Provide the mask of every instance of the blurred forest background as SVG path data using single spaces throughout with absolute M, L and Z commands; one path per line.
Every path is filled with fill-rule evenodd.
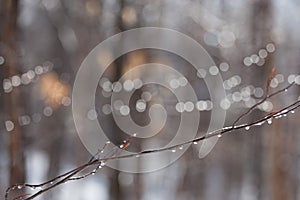
M 196 0 L 58 0 L 0 0 L 0 75 L 2 86 L 0 92 L 0 197 L 4 196 L 5 190 L 9 185 L 26 182 L 31 183 L 43 182 L 87 161 L 90 156 L 77 135 L 72 116 L 71 107 L 72 86 L 79 66 L 88 53 L 100 42 L 117 33 L 134 28 L 148 26 L 171 28 L 188 35 L 204 46 L 216 63 L 216 67 L 196 72 L 186 61 L 170 53 L 154 50 L 140 50 L 129 53 L 116 60 L 105 73 L 107 79 L 100 80 L 97 95 L 97 111 L 87 111 L 87 117 L 91 120 L 98 120 L 105 127 L 105 131 L 117 134 L 121 131 L 114 122 L 110 109 L 120 109 L 116 104 L 110 105 L 111 83 L 118 81 L 122 74 L 140 64 L 151 62 L 163 63 L 173 67 L 182 73 L 197 92 L 199 101 L 189 108 L 194 112 L 201 112 L 199 134 L 207 129 L 213 107 L 203 77 L 221 73 L 228 98 L 220 100 L 222 108 L 227 110 L 226 125 L 230 125 L 243 112 L 263 97 L 267 81 L 274 66 L 277 71 L 270 85 L 271 90 L 279 89 L 294 81 L 300 85 L 300 27 L 300 2 L 296 0 Z M 209 155 L 199 160 L 197 150 L 191 147 L 178 161 L 166 168 L 155 172 L 143 174 L 131 174 L 117 171 L 106 167 L 95 175 L 83 180 L 65 184 L 47 193 L 39 199 L 105 200 L 110 199 L 150 200 L 155 199 L 212 199 L 245 200 L 268 199 L 278 200 L 287 199 L 300 199 L 300 161 L 299 112 L 270 124 L 239 131 L 222 137 Z M 176 101 L 169 91 L 158 86 L 144 86 L 137 89 L 131 102 L 130 113 L 137 123 L 143 125 L 148 123 L 148 106 L 153 102 L 158 102 L 164 106 L 168 113 L 168 120 L 163 130 L 170 134 L 175 132 L 180 114 Z M 245 121 L 250 121 L 289 104 L 299 97 L 299 87 L 293 87 L 289 92 L 268 101 L 253 112 Z

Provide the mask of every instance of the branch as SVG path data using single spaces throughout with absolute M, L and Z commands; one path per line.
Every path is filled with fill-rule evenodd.
M 114 147 L 111 151 L 104 153 L 106 147 L 111 144 L 108 140 L 101 149 L 94 155 L 91 158 L 88 162 L 82 165 L 63 174 L 43 183 L 34 185 L 25 183 L 26 184 L 17 184 L 10 187 L 6 190 L 5 196 L 5 200 L 8 200 L 8 197 L 11 190 L 20 189 L 27 187 L 34 189 L 44 187 L 46 187 L 28 197 L 28 194 L 20 196 L 14 199 L 19 199 L 30 200 L 60 185 L 69 181 L 73 181 L 82 179 L 94 174 L 100 169 L 109 161 L 135 157 L 150 154 L 166 151 L 171 151 L 177 149 L 177 148 L 182 149 L 186 145 L 199 142 L 213 137 L 220 137 L 225 134 L 242 129 L 249 130 L 251 127 L 263 125 L 265 123 L 271 124 L 273 119 L 277 119 L 287 115 L 289 113 L 294 113 L 294 110 L 300 108 L 300 99 L 287 106 L 275 112 L 270 113 L 254 121 L 247 123 L 236 125 L 241 119 L 253 111 L 256 107 L 260 105 L 268 99 L 275 96 L 287 91 L 294 85 L 294 82 L 289 85 L 271 94 L 267 95 L 262 99 L 237 118 L 231 126 L 225 127 L 205 134 L 201 136 L 191 140 L 180 143 L 167 147 L 155 149 L 146 150 L 139 152 L 120 156 L 117 154 L 121 151 L 126 149 L 130 144 L 132 138 L 137 136 L 134 134 L 126 140 L 118 147 Z M 78 174 L 89 167 L 94 167 L 93 170 L 83 175 Z

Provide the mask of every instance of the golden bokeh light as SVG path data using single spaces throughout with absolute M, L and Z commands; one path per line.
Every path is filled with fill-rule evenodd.
M 59 107 L 61 105 L 64 98 L 65 97 L 69 96 L 70 92 L 70 90 L 69 85 L 68 85 L 60 80 L 59 79 L 57 74 L 53 72 L 51 72 L 42 76 L 39 80 L 39 84 L 41 93 L 47 105 L 55 108 Z

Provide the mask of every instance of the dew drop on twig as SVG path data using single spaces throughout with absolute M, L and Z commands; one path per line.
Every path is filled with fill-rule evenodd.
M 246 131 L 250 129 L 250 126 L 246 126 L 245 129 Z
M 97 171 L 97 169 L 93 169 L 95 170 L 92 170 L 91 175 L 95 175 Z
M 259 122 L 254 125 L 259 126 L 260 126 L 264 124 L 264 121 L 260 122 Z
M 282 115 L 277 115 L 276 114 L 275 119 L 278 119 L 282 117 Z
M 272 123 L 272 119 L 271 118 L 267 120 L 267 122 L 270 126 Z

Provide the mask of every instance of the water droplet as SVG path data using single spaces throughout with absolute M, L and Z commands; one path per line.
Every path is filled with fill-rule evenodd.
M 95 172 L 92 172 L 91 175 L 95 175 Z
M 17 186 L 18 189 L 22 189 L 22 186 L 20 185 Z
M 245 130 L 249 130 L 250 128 L 250 126 L 246 126 L 245 129 Z
M 193 142 L 193 144 L 197 144 L 197 142 Z
M 170 150 L 174 153 L 176 152 L 176 149 L 174 149 Z
M 255 124 L 256 126 L 260 126 L 264 124 L 264 122 L 259 122 Z
M 100 165 L 99 164 L 98 169 L 101 169 L 103 167 Z
M 141 156 L 139 155 L 134 156 L 137 158 Z
M 53 181 L 51 181 L 50 184 L 53 184 Z
M 296 112 L 293 110 L 290 112 L 293 114 Z
M 182 150 L 183 148 L 183 146 L 180 146 L 179 149 Z
M 221 136 L 222 138 L 222 134 L 218 134 L 219 139 Z
M 106 163 L 105 162 L 101 162 L 101 164 L 100 164 L 102 167 L 106 165 Z
M 267 120 L 268 125 L 269 124 L 272 124 L 272 119 L 271 118 Z

